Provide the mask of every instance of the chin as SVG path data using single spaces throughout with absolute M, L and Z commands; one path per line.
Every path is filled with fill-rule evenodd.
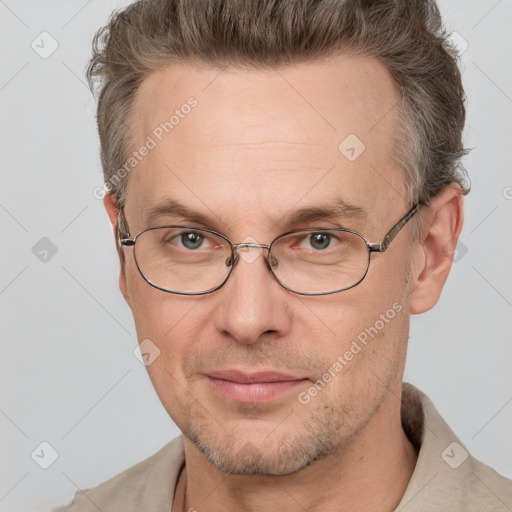
M 271 438 L 250 438 L 250 431 L 237 436 L 225 431 L 213 433 L 210 429 L 201 428 L 189 423 L 182 432 L 190 440 L 209 463 L 223 473 L 235 475 L 253 475 L 282 476 L 300 471 L 314 462 L 330 455 L 339 448 L 342 443 L 338 436 L 325 435 L 325 432 L 320 432 L 316 429 L 307 429 L 303 424 L 305 432 L 301 433 L 285 433 Z

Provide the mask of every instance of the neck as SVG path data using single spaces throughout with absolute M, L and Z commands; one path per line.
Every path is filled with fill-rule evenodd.
M 400 421 L 400 388 L 390 390 L 387 398 L 368 424 L 345 446 L 335 453 L 314 463 L 298 472 L 282 476 L 251 475 L 247 476 L 224 474 L 208 463 L 193 444 L 185 438 L 185 455 L 186 465 L 176 492 L 176 510 L 207 510 L 213 512 L 229 510 L 260 511 L 284 511 L 302 509 L 312 512 L 363 510 L 385 512 L 394 510 L 403 496 L 416 464 L 417 454 L 404 433 Z

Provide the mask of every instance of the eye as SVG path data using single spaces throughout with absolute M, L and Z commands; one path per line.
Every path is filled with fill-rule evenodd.
M 204 236 L 197 233 L 190 232 L 186 233 L 182 233 L 179 237 L 181 244 L 187 249 L 196 249 L 200 247 L 204 240 Z
M 229 249 L 229 242 L 225 242 L 222 238 L 212 233 L 198 229 L 194 229 L 187 226 L 183 228 L 165 227 L 147 230 L 147 240 L 151 239 L 153 244 L 155 244 L 155 250 L 162 251 L 167 254 L 171 254 L 191 255 L 192 253 L 205 256 L 212 253 Z
M 213 245 L 215 245 L 213 240 L 206 235 L 196 231 L 185 231 L 173 229 L 167 230 L 165 228 L 161 230 L 159 242 L 164 249 L 169 250 L 183 249 L 193 251 L 199 249 L 205 249 L 208 241 Z M 160 230 L 155 230 L 154 235 L 157 236 Z
M 291 237 L 289 244 L 289 249 L 294 249 L 304 253 L 331 253 L 334 251 L 338 253 L 347 251 L 354 244 L 354 240 L 350 234 L 340 231 L 336 232 L 332 232 L 328 231 L 321 231 L 305 233 L 303 232 Z
M 331 243 L 331 235 L 328 233 L 312 233 L 308 238 L 309 243 L 311 247 L 317 250 L 322 250 L 328 248 Z
M 176 237 L 181 245 L 187 249 L 192 250 L 200 248 L 204 241 L 205 237 L 199 233 L 195 232 L 183 232 Z
M 312 233 L 302 238 L 298 245 L 301 249 L 310 250 L 321 251 L 329 248 L 332 244 L 334 235 L 330 233 L 324 232 L 315 232 L 317 233 Z

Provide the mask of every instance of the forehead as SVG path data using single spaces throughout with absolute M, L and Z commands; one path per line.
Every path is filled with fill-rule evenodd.
M 225 209 L 224 218 L 234 217 L 257 225 L 272 212 L 279 218 L 296 205 L 302 207 L 312 205 L 340 194 L 351 203 L 366 207 L 380 201 L 385 209 L 396 192 L 386 182 L 397 182 L 400 172 L 392 158 L 393 128 L 396 118 L 397 98 L 389 72 L 377 61 L 369 57 L 339 56 L 327 61 L 266 69 L 209 67 L 189 64 L 173 64 L 149 76 L 140 86 L 133 105 L 131 121 L 133 145 L 138 148 L 152 138 L 154 146 L 129 176 L 127 202 L 141 218 L 144 211 L 168 199 L 177 199 L 204 213 Z

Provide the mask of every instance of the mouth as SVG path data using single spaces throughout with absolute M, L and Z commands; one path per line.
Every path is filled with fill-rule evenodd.
M 305 384 L 310 379 L 291 375 L 275 371 L 248 372 L 234 369 L 213 371 L 206 374 L 210 386 L 217 392 L 225 396 L 240 402 L 249 403 L 261 403 L 270 401 L 284 394 L 292 391 Z

